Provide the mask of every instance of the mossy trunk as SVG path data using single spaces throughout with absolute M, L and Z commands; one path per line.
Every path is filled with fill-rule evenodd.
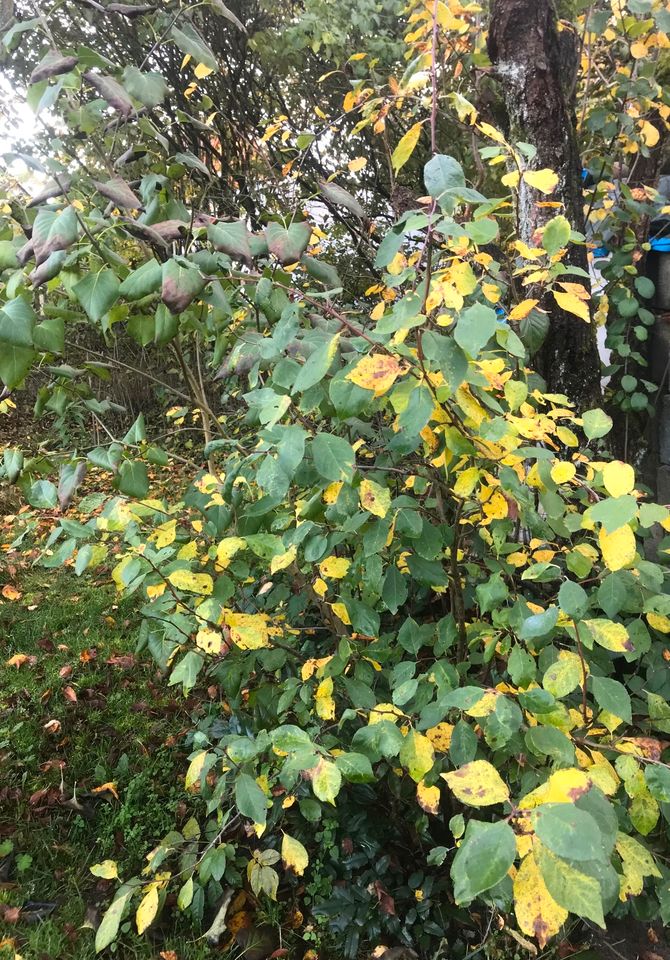
M 580 157 L 575 129 L 574 96 L 578 59 L 576 37 L 568 28 L 558 32 L 556 14 L 552 0 L 492 0 L 488 48 L 495 73 L 500 83 L 509 119 L 510 140 L 531 143 L 538 153 L 529 165 L 534 169 L 550 168 L 559 175 L 559 183 L 551 198 L 546 198 L 522 181 L 519 186 L 517 227 L 520 240 L 537 247 L 537 231 L 559 212 L 563 212 L 576 231 L 585 231 Z M 582 411 L 600 402 L 600 366 L 594 326 L 558 308 L 552 295 L 542 297 L 541 307 L 547 312 L 550 322 L 547 336 L 534 361 L 550 392 L 564 393 Z M 588 271 L 586 247 L 572 244 L 565 259 L 566 264 Z M 563 211 L 537 203 L 547 199 L 563 203 Z M 579 275 L 565 278 L 589 286 L 589 281 Z

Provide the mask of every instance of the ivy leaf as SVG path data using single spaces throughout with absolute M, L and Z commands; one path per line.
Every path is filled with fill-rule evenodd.
M 516 844 L 514 832 L 507 822 L 487 823 L 471 820 L 452 864 L 450 873 L 454 884 L 454 897 L 458 905 L 467 904 L 503 880 L 516 858 Z

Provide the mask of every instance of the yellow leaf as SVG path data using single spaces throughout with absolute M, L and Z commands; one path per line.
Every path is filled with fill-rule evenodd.
M 576 768 L 571 768 L 557 771 L 543 784 L 519 800 L 518 805 L 519 809 L 527 810 L 535 808 L 545 803 L 573 803 L 591 788 L 592 782 L 585 772 Z
M 561 309 L 573 314 L 588 323 L 590 322 L 590 315 L 588 305 L 580 298 L 574 294 L 553 290 L 553 295 L 556 302 Z
M 633 467 L 629 464 L 619 461 L 613 461 L 605 464 L 602 473 L 604 486 L 611 497 L 618 497 L 629 493 L 633 490 L 635 483 L 635 473 Z
M 109 859 L 93 865 L 89 869 L 93 875 L 100 878 L 109 880 L 118 878 L 118 870 L 116 862 Z
M 401 710 L 392 703 L 379 703 L 370 711 L 368 725 L 373 725 L 382 721 L 387 720 L 395 723 L 397 719 L 404 716 Z
M 647 621 L 652 628 L 664 634 L 670 633 L 670 619 L 663 615 L 658 614 L 654 612 L 648 612 L 646 616 Z
M 348 165 L 349 170 L 354 173 L 364 169 L 367 164 L 367 158 L 361 156 L 354 159 L 349 162 Z
M 319 565 L 319 569 L 322 577 L 332 579 L 341 579 L 345 577 L 351 564 L 350 559 L 333 556 L 330 556 L 322 561 Z
M 553 192 L 558 184 L 559 178 L 555 172 L 548 168 L 544 168 L 536 171 L 526 170 L 523 174 L 523 178 L 530 186 L 547 195 Z
M 208 750 L 200 750 L 191 761 L 185 776 L 185 786 L 187 790 L 199 781 L 208 754 Z
M 301 672 L 301 677 L 303 681 L 306 681 L 316 673 L 316 677 L 322 677 L 325 666 L 333 659 L 332 655 L 321 658 L 313 658 L 309 659 L 302 665 Z
M 573 479 L 576 473 L 576 469 L 573 463 L 565 462 L 557 462 L 552 467 L 550 473 L 552 479 L 555 483 L 560 484 L 566 483 Z
M 642 139 L 647 147 L 653 147 L 657 145 L 660 139 L 660 134 L 658 128 L 653 124 L 647 120 L 644 120 L 641 125 L 640 131 Z
M 217 654 L 221 652 L 222 644 L 222 636 L 220 631 L 208 628 L 201 628 L 196 635 L 196 645 L 205 652 L 209 654 Z
M 626 627 L 622 624 L 605 619 L 590 619 L 583 622 L 596 642 L 605 649 L 619 653 L 632 652 L 634 647 Z
M 204 79 L 215 71 L 211 68 L 200 62 L 194 69 L 195 76 L 199 79 Z
M 345 378 L 363 388 L 374 391 L 376 396 L 380 396 L 387 392 L 398 377 L 403 371 L 403 367 L 394 357 L 380 354 L 367 354 Z
M 228 537 L 219 542 L 217 549 L 216 562 L 216 568 L 218 572 L 224 570 L 229 566 L 230 562 L 237 552 L 246 546 L 246 542 L 243 538 L 237 537 Z
M 509 314 L 509 319 L 512 321 L 518 321 L 524 319 L 539 302 L 537 299 L 527 299 L 513 307 Z
M 384 518 L 389 511 L 391 499 L 391 494 L 389 490 L 373 481 L 365 479 L 361 482 L 359 489 L 359 500 L 362 509 L 367 511 L 380 518 Z
M 514 170 L 515 171 L 510 171 L 504 174 L 501 179 L 502 186 L 517 188 L 520 180 L 520 175 L 518 171 Z
M 496 284 L 484 282 L 482 285 L 482 291 L 488 301 L 495 304 L 501 299 L 502 291 Z
M 331 676 L 323 680 L 319 685 L 315 694 L 315 707 L 317 715 L 322 719 L 327 720 L 335 720 L 335 702 L 332 696 L 333 690 L 333 680 Z
M 420 807 L 426 812 L 435 815 L 437 815 L 439 809 L 440 791 L 438 786 L 427 786 L 424 779 L 417 784 L 417 801 Z
M 453 492 L 456 497 L 462 498 L 466 498 L 472 493 L 479 478 L 479 469 L 475 466 L 459 472 L 453 486 Z
M 297 875 L 302 876 L 309 862 L 309 856 L 304 846 L 297 840 L 284 833 L 282 841 L 281 854 L 283 864 L 286 870 L 291 870 Z
M 392 155 L 391 160 L 395 174 L 399 171 L 409 159 L 417 145 L 421 134 L 422 126 L 422 122 L 418 122 L 413 125 L 401 139 L 397 145 Z
M 257 649 L 269 646 L 269 639 L 267 619 L 263 614 L 255 614 L 237 613 L 226 610 L 225 615 L 225 622 L 229 626 L 231 639 L 240 649 Z
M 481 122 L 476 126 L 483 134 L 496 142 L 504 145 L 505 141 L 503 134 L 489 123 L 485 122 Z
M 151 600 L 156 599 L 164 594 L 166 587 L 166 583 L 162 582 L 154 585 L 147 585 L 146 589 L 147 597 Z
M 208 574 L 200 574 L 184 569 L 172 571 L 167 578 L 174 587 L 180 590 L 184 590 L 201 595 L 210 595 L 213 591 L 213 582 L 212 577 Z
M 152 884 L 149 889 L 148 893 L 144 896 L 138 907 L 136 914 L 136 922 L 137 930 L 140 935 L 144 933 L 154 920 L 158 911 L 159 901 L 159 893 L 157 885 Z
M 371 312 L 370 317 L 373 321 L 377 322 L 383 317 L 385 310 L 385 305 L 384 301 L 380 301 L 373 309 Z
M 169 545 L 175 540 L 176 534 L 176 520 L 172 520 L 163 524 L 156 528 L 150 538 L 155 544 L 157 550 L 160 550 Z
M 537 938 L 540 948 L 544 948 L 548 940 L 558 932 L 568 916 L 568 912 L 553 900 L 548 891 L 532 851 L 523 860 L 513 882 L 514 907 L 518 924 L 523 933 Z
M 496 769 L 489 762 L 482 760 L 475 760 L 452 772 L 441 774 L 454 794 L 461 802 L 471 806 L 480 807 L 504 802 L 509 799 L 509 791 Z
M 648 54 L 648 49 L 643 41 L 638 40 L 631 44 L 630 51 L 631 54 L 634 59 L 641 59 L 645 58 Z
M 323 598 L 328 590 L 328 586 L 321 578 L 317 578 L 313 584 L 313 588 L 315 592 L 319 597 Z
M 434 727 L 427 730 L 426 735 L 433 745 L 436 751 L 444 753 L 448 752 L 451 742 L 454 726 L 446 722 L 441 722 Z
M 271 574 L 275 574 L 277 572 L 286 568 L 292 564 L 296 557 L 297 553 L 297 547 L 294 545 L 285 552 L 275 556 L 271 559 L 270 570 Z
M 331 604 L 331 608 L 337 617 L 346 625 L 351 625 L 351 621 L 346 607 L 344 603 L 340 602 L 336 602 Z
M 599 533 L 599 544 L 603 559 L 608 569 L 615 571 L 622 569 L 632 564 L 635 558 L 636 552 L 635 536 L 630 526 L 627 524 L 610 534 L 603 527 Z

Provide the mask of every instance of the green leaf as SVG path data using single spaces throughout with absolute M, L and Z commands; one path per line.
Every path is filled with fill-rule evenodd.
M 251 262 L 252 254 L 250 243 L 251 236 L 243 220 L 228 222 L 221 222 L 208 225 L 207 230 L 208 238 L 216 250 L 225 253 L 229 256 Z
M 637 516 L 637 500 L 632 495 L 624 495 L 616 498 L 605 498 L 587 509 L 584 513 L 584 517 L 602 524 L 608 533 L 612 533 L 628 523 Z
M 269 251 L 279 260 L 282 265 L 286 265 L 298 262 L 308 246 L 312 231 L 311 225 L 306 222 L 294 222 L 286 229 L 280 223 L 270 222 L 265 229 L 265 235 Z
M 355 462 L 355 454 L 350 444 L 344 439 L 329 433 L 320 433 L 312 440 L 311 449 L 314 465 L 318 473 L 327 480 L 332 482 L 339 481 L 350 483 L 353 478 L 353 474 Z
M 452 864 L 450 873 L 454 884 L 454 897 L 458 905 L 467 904 L 503 880 L 507 874 L 516 857 L 516 843 L 513 830 L 506 822 L 488 823 L 471 820 Z
M 171 31 L 171 37 L 182 52 L 191 56 L 197 65 L 201 63 L 213 71 L 218 71 L 219 67 L 218 61 L 214 52 L 207 42 L 190 22 L 186 22 L 182 19 L 179 27 L 173 25 Z
M 599 926 L 605 929 L 601 889 L 600 883 L 593 877 L 582 872 L 565 860 L 557 856 L 543 845 L 539 844 L 534 847 L 534 853 L 548 891 L 555 901 L 571 913 L 591 920 Z
M 166 81 L 161 74 L 152 71 L 146 72 L 141 70 L 135 66 L 130 64 L 124 67 L 123 76 L 123 86 L 130 95 L 147 107 L 152 108 L 163 102 L 167 96 L 168 88 Z
M 175 686 L 181 684 L 185 696 L 192 689 L 195 684 L 198 675 L 204 664 L 203 657 L 194 651 L 188 651 L 172 670 L 168 682 L 168 686 Z
M 103 268 L 97 272 L 89 274 L 73 286 L 73 292 L 91 320 L 98 323 L 115 303 L 119 292 L 120 282 L 114 273 L 109 269 Z
M 627 723 L 632 723 L 632 716 L 631 699 L 624 685 L 616 680 L 604 677 L 590 676 L 590 686 L 596 701 L 602 710 L 606 710 Z
M 0 343 L 12 346 L 31 348 L 33 344 L 33 332 L 36 316 L 32 307 L 24 297 L 17 297 L 5 303 L 0 312 Z
M 396 614 L 407 599 L 408 595 L 407 578 L 401 573 L 396 564 L 391 564 L 388 569 L 385 577 L 382 592 L 382 598 L 384 603 L 392 614 Z
M 452 337 L 442 336 L 428 330 L 422 337 L 422 344 L 426 358 L 437 365 L 453 394 L 466 378 L 468 371 L 468 360 L 464 353 Z
M 98 953 L 107 948 L 115 939 L 127 904 L 137 887 L 125 883 L 117 892 L 115 898 L 103 917 L 95 935 L 95 949 Z
M 120 492 L 130 497 L 138 499 L 142 499 L 147 496 L 149 489 L 149 483 L 146 465 L 140 461 L 130 460 L 124 460 L 120 466 L 118 475 L 119 479 L 118 485 Z
M 454 334 L 454 340 L 471 358 L 476 359 L 494 334 L 498 324 L 495 310 L 483 304 L 477 303 L 468 308 L 460 314 Z
M 531 752 L 538 756 L 549 756 L 565 767 L 571 767 L 575 761 L 575 748 L 570 740 L 562 731 L 550 726 L 537 726 L 529 729 L 525 736 L 526 745 Z
M 560 588 L 558 596 L 558 601 L 560 609 L 568 616 L 578 621 L 582 619 L 588 611 L 589 605 L 588 596 L 583 588 L 578 583 L 568 580 L 563 582 Z
M 370 761 L 367 756 L 360 753 L 351 752 L 340 754 L 335 758 L 335 763 L 345 780 L 355 783 L 366 783 L 375 781 L 375 776 Z
M 654 764 L 650 764 L 646 766 L 644 775 L 647 786 L 652 796 L 660 803 L 670 803 L 670 771 L 666 766 Z
M 337 334 L 314 351 L 300 369 L 293 384 L 292 394 L 302 393 L 319 383 L 324 378 L 330 367 L 337 352 L 341 334 Z
M 18 479 L 22 471 L 24 463 L 24 455 L 22 450 L 8 447 L 3 452 L 3 465 L 8 483 L 12 484 Z
M 79 225 L 75 209 L 70 205 L 61 211 L 48 207 L 44 207 L 38 212 L 33 227 L 32 241 L 34 246 L 36 261 L 38 265 L 47 259 L 53 252 L 67 250 L 77 238 L 79 230 Z
M 528 315 L 519 322 L 519 335 L 522 342 L 532 355 L 536 353 L 542 345 L 547 335 L 549 328 L 549 318 L 547 314 L 533 308 Z
M 318 186 L 320 193 L 329 201 L 333 204 L 343 206 L 355 215 L 361 219 L 365 219 L 365 213 L 364 209 L 355 197 L 350 194 L 346 189 L 333 182 L 319 181 Z
M 40 323 L 35 326 L 33 332 L 33 336 L 34 346 L 39 350 L 52 353 L 63 353 L 65 348 L 65 330 L 63 318 L 58 317 L 47 317 Z
M 587 411 L 583 415 L 583 426 L 584 432 L 588 439 L 591 440 L 602 438 L 611 430 L 613 423 L 612 419 L 601 408 L 597 408 Z
M 118 291 L 119 295 L 130 301 L 135 301 L 158 291 L 162 284 L 163 266 L 158 260 L 151 259 L 130 273 L 121 283 Z
M 21 384 L 30 369 L 37 355 L 32 349 L 7 345 L 0 341 L 0 379 L 9 389 L 13 389 Z
M 235 780 L 235 800 L 237 808 L 241 815 L 251 820 L 255 823 L 264 824 L 266 821 L 268 800 L 265 794 L 254 778 L 247 774 L 241 772 Z
M 557 253 L 568 244 L 571 233 L 571 227 L 569 221 L 562 215 L 558 215 L 548 222 L 544 229 L 542 239 L 542 246 L 551 257 Z
M 431 158 L 424 168 L 424 181 L 426 189 L 430 196 L 439 201 L 440 199 L 453 192 L 457 192 L 466 186 L 465 177 L 461 164 L 454 157 L 439 154 Z
M 539 838 L 549 850 L 561 857 L 579 860 L 604 860 L 603 844 L 597 822 L 591 814 L 569 803 L 546 803 L 534 811 L 532 815 L 533 826 Z

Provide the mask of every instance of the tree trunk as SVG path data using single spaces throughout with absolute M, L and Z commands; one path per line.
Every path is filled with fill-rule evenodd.
M 576 38 L 568 29 L 558 32 L 556 15 L 552 0 L 492 0 L 488 46 L 490 58 L 501 85 L 509 120 L 510 141 L 531 143 L 538 153 L 528 165 L 534 169 L 550 168 L 559 175 L 559 184 L 550 200 L 562 202 L 565 210 L 538 205 L 547 198 L 520 180 L 516 228 L 520 239 L 531 246 L 537 246 L 536 231 L 559 212 L 563 212 L 575 230 L 584 233 L 584 216 L 580 158 L 576 135 L 574 108 L 575 81 L 578 65 Z M 594 326 L 558 308 L 552 295 L 542 297 L 541 306 L 550 319 L 548 334 L 534 361 L 550 392 L 564 393 L 581 410 L 597 405 L 601 398 L 600 367 Z M 564 263 L 589 271 L 585 246 L 571 245 Z M 585 278 L 567 275 L 566 279 L 590 285 Z

